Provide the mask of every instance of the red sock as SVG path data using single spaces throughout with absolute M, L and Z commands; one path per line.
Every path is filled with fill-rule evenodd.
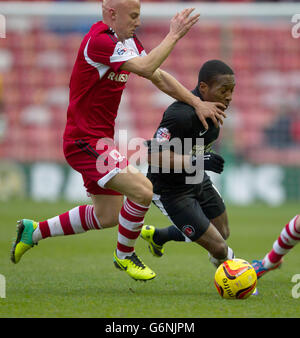
M 284 227 L 278 239 L 274 242 L 272 250 L 267 254 L 263 260 L 263 265 L 267 268 L 272 268 L 278 264 L 282 257 L 288 253 L 296 244 L 300 242 L 300 233 L 297 231 L 295 226 L 297 218 L 300 216 L 297 215 Z
M 60 236 L 75 234 L 84 232 L 89 230 L 96 229 L 101 229 L 100 224 L 95 214 L 93 205 L 85 205 L 83 206 L 76 207 L 69 211 L 58 216 L 52 218 L 45 221 L 39 222 L 37 228 L 33 234 L 33 241 L 37 242 L 41 239 L 49 237 Z
M 137 239 L 139 235 L 144 222 L 144 217 L 149 208 L 149 207 L 142 206 L 127 199 L 126 200 L 123 205 L 119 215 L 119 227 L 118 234 L 117 251 L 117 255 L 120 259 L 124 259 L 126 256 L 130 256 L 134 251 L 134 246 Z

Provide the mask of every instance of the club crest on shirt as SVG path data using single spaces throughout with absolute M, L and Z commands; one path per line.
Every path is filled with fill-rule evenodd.
M 122 55 L 126 53 L 127 52 L 127 48 L 123 47 L 119 47 L 116 51 L 118 55 Z
M 162 142 L 169 141 L 171 136 L 171 134 L 167 128 L 162 127 L 158 129 L 156 133 L 156 141 L 158 142 Z
M 125 43 L 125 44 L 118 42 L 118 43 L 115 48 L 114 54 L 116 57 L 116 53 L 118 56 L 129 55 L 127 56 L 132 56 L 136 54 L 134 49 L 129 43 L 129 45 Z
M 122 155 L 115 149 L 114 149 L 108 154 L 116 161 L 114 162 L 119 162 L 123 161 L 126 157 Z

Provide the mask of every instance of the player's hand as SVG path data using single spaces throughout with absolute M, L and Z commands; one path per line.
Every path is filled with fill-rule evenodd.
M 219 102 L 211 102 L 198 100 L 197 104 L 194 107 L 197 115 L 200 120 L 205 128 L 206 129 L 208 129 L 208 125 L 206 119 L 209 118 L 213 121 L 214 125 L 218 128 L 219 124 L 223 125 L 223 119 L 227 117 L 224 111 L 227 107 L 225 105 Z
M 225 161 L 224 160 L 220 155 L 210 152 L 206 152 L 205 154 L 204 152 L 204 170 L 211 171 L 220 174 L 222 173 L 224 169 L 224 165 Z
M 172 18 L 170 26 L 170 34 L 174 37 L 176 41 L 183 37 L 198 20 L 199 20 L 200 14 L 195 14 L 197 15 L 190 16 L 192 12 L 193 12 L 195 8 L 188 8 L 178 13 Z

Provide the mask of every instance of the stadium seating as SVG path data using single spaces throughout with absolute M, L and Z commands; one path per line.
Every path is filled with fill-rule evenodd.
M 300 164 L 293 154 L 295 145 L 300 145 L 300 118 L 299 111 L 300 75 L 300 47 L 299 40 L 291 38 L 289 22 L 261 23 L 249 21 L 244 22 L 221 24 L 212 21 L 202 22 L 180 41 L 162 68 L 167 70 L 188 88 L 193 89 L 196 84 L 198 70 L 202 63 L 209 59 L 216 58 L 224 60 L 234 69 L 236 76 L 236 89 L 231 107 L 227 113 L 231 116 L 224 128 L 232 131 L 231 140 L 225 139 L 224 142 L 233 145 L 232 152 L 255 163 L 271 162 L 278 163 L 282 162 L 281 152 L 285 150 L 268 143 L 266 132 L 274 125 L 277 114 L 294 111 L 290 136 L 295 144 L 287 150 L 291 153 L 288 164 Z M 0 158 L 11 158 L 24 162 L 31 162 L 41 160 L 64 162 L 61 146 L 61 140 L 64 127 L 68 102 L 68 85 L 71 72 L 83 34 L 79 32 L 65 33 L 49 29 L 47 24 L 38 23 L 25 32 L 11 28 L 7 33 L 9 38 L 0 40 L 0 75 L 2 79 L 1 92 L 1 113 L 6 122 L 6 129 L 0 137 Z M 132 74 L 129 79 L 126 91 L 126 118 L 120 118 L 120 127 L 124 128 L 130 123 L 132 134 L 146 139 L 151 137 L 161 118 L 163 112 L 171 100 L 162 94 L 148 81 Z M 148 52 L 159 43 L 168 29 L 166 23 L 147 21 L 140 30 L 139 36 Z M 278 143 L 284 144 L 284 133 L 278 133 Z

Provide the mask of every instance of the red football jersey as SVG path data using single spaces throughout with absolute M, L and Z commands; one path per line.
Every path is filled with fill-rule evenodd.
M 119 70 L 121 65 L 128 60 L 135 57 L 146 55 L 143 47 L 139 41 L 135 36 L 122 42 L 118 40 L 117 36 L 110 27 L 100 21 L 94 24 L 82 41 L 72 73 L 70 81 L 70 86 L 69 105 L 67 115 L 67 122 L 64 134 L 64 139 L 69 140 L 89 138 L 97 138 L 108 137 L 113 139 L 114 133 L 115 120 L 120 102 L 122 93 L 128 80 L 129 72 Z

